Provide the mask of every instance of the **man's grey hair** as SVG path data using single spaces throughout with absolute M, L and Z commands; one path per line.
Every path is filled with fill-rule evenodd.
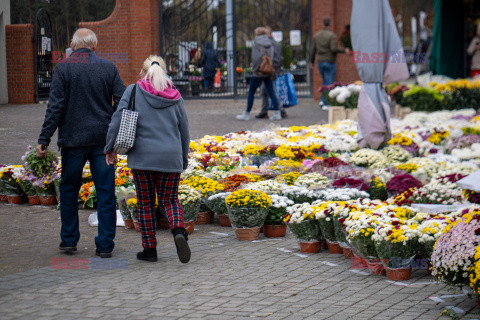
M 324 18 L 323 21 L 324 26 L 329 26 L 330 24 L 330 19 L 328 18 Z
M 83 48 L 93 49 L 96 45 L 98 42 L 97 38 L 95 34 L 92 30 L 85 28 L 79 28 L 74 34 L 72 40 L 72 46 L 74 50 L 78 49 Z

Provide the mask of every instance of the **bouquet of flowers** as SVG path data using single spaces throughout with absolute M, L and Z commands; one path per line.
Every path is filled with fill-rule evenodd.
M 374 177 L 370 182 L 370 186 L 367 191 L 369 194 L 371 199 L 376 199 L 384 201 L 387 200 L 388 196 L 388 192 L 386 186 L 386 184 L 377 177 Z
M 286 209 L 289 215 L 285 217 L 284 221 L 288 223 L 289 228 L 295 236 L 298 241 L 306 242 L 311 241 L 316 241 L 321 240 L 321 234 L 319 225 L 318 220 L 315 216 L 315 212 L 311 205 L 307 203 L 301 204 L 296 204 Z
M 195 221 L 200 210 L 201 201 L 201 197 L 200 193 L 191 187 L 185 185 L 181 185 L 178 189 L 178 198 L 182 207 L 183 211 L 183 217 L 184 221 Z
M 127 204 L 125 198 L 126 198 L 128 193 L 131 192 L 136 192 L 133 190 L 122 186 L 118 187 L 116 187 L 115 190 L 117 202 L 118 207 L 122 216 L 124 220 L 132 219 L 130 212 L 129 212 Z
M 22 160 L 25 162 L 24 167 L 24 174 L 26 179 L 32 182 L 35 186 L 39 187 L 43 187 L 51 182 L 55 179 L 57 171 L 58 163 L 58 159 L 55 153 L 48 149 L 47 149 L 45 158 L 39 158 L 36 154 L 36 150 L 29 146 L 24 156 L 22 156 Z
M 372 238 L 376 227 L 380 219 L 379 215 L 374 215 L 370 208 L 365 210 L 355 211 L 351 211 L 349 217 L 344 221 L 345 229 L 347 233 L 347 239 L 358 254 L 365 259 L 377 259 L 378 257 L 374 242 Z
M 478 231 L 480 227 L 480 209 L 476 208 L 474 209 L 465 209 L 461 211 L 464 212 L 462 217 L 451 223 L 447 221 L 448 225 L 444 229 L 443 233 L 438 239 L 436 243 L 431 257 L 432 269 L 432 275 L 437 277 L 441 281 L 450 285 L 459 286 L 469 285 L 470 280 L 469 275 L 469 271 L 474 265 L 474 260 L 476 249 L 480 240 L 480 234 Z
M 333 243 L 336 242 L 336 238 L 335 233 L 333 216 L 335 211 L 331 206 L 336 207 L 336 203 L 332 202 L 324 202 L 318 206 L 312 205 L 313 210 L 314 208 L 315 216 L 318 220 L 320 229 L 323 236 L 326 240 Z
M 21 165 L 16 165 L 12 166 L 8 166 L 0 168 L 0 187 L 3 193 L 9 195 L 22 195 L 23 193 L 22 189 L 20 185 L 17 181 L 22 175 L 23 170 Z
M 134 222 L 138 222 L 137 213 L 137 200 L 136 196 L 132 196 L 131 198 L 126 199 L 126 202 L 128 210 L 130 214 L 130 216 Z
M 97 199 L 97 195 L 95 187 L 93 182 L 89 182 L 84 184 L 83 184 L 79 192 L 79 203 L 83 204 L 83 207 L 91 208 L 95 208 L 96 207 Z
M 329 182 L 327 177 L 319 173 L 318 173 L 312 172 L 314 173 L 308 173 L 298 177 L 294 184 L 295 186 L 306 187 L 312 187 L 318 189 L 324 188 L 328 186 Z
M 246 228 L 257 227 L 263 225 L 267 214 L 267 210 L 271 203 L 271 197 L 263 192 L 252 190 L 241 189 L 232 193 L 226 197 L 226 201 L 228 210 L 229 217 L 233 226 L 236 228 Z
M 288 207 L 294 205 L 293 201 L 286 197 L 277 195 L 271 195 L 271 204 L 268 209 L 267 216 L 264 223 L 266 225 L 285 225 L 284 219 L 287 214 L 288 216 L 287 209 Z

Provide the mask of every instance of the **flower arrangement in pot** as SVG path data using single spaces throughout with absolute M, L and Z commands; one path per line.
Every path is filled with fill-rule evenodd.
M 287 197 L 296 203 L 296 204 L 311 203 L 317 200 L 324 198 L 323 190 L 311 190 L 306 187 L 297 186 L 289 186 L 282 189 L 281 194 Z
M 193 233 L 194 229 L 194 224 L 197 218 L 198 214 L 200 210 L 201 202 L 201 193 L 190 187 L 187 185 L 181 185 L 178 189 L 178 198 L 182 207 L 183 211 L 183 217 L 185 228 L 189 234 Z
M 421 234 L 418 240 L 419 244 L 419 251 L 423 259 L 430 261 L 434 248 L 436 242 L 440 236 L 447 225 L 447 221 L 445 217 L 437 217 L 439 216 L 433 218 L 422 221 L 418 228 L 418 229 Z
M 180 185 L 186 185 L 191 187 L 200 192 L 201 196 L 202 202 L 197 218 L 196 223 L 199 224 L 208 224 L 213 223 L 214 218 L 214 214 L 208 206 L 207 201 L 208 197 L 209 197 L 224 190 L 224 186 L 220 183 L 212 179 L 204 177 L 196 176 L 190 176 L 190 177 L 180 182 Z
M 136 195 L 128 195 L 129 198 L 126 198 L 126 201 L 127 207 L 129 211 L 134 224 L 135 230 L 139 232 L 140 230 L 139 223 L 138 225 L 137 210 L 137 200 Z
M 315 211 L 310 204 L 306 203 L 301 204 L 296 204 L 288 208 L 287 211 L 289 215 L 285 217 L 284 221 L 288 223 L 288 227 L 295 236 L 299 244 L 301 252 L 308 253 L 314 253 L 319 252 L 321 245 L 320 241 L 322 238 L 318 220 L 315 216 Z
M 288 215 L 287 210 L 288 207 L 294 204 L 294 202 L 286 197 L 277 195 L 271 195 L 271 205 L 268 209 L 267 216 L 264 223 L 264 235 L 267 237 L 285 237 L 287 225 L 286 227 L 284 220 L 285 216 Z
M 23 170 L 21 165 L 15 165 L 13 166 L 9 166 L 3 167 L 0 176 L 0 183 L 4 196 L 2 201 L 7 202 L 11 204 L 23 204 L 23 191 L 18 181 L 21 175 Z
M 17 181 L 20 186 L 22 190 L 27 196 L 30 205 L 39 205 L 40 201 L 37 189 L 30 180 L 28 180 L 24 174 L 23 174 L 18 177 Z
M 226 197 L 226 202 L 230 219 L 238 240 L 248 241 L 257 239 L 260 231 L 260 228 L 264 223 L 267 213 L 268 208 L 271 204 L 271 197 L 265 193 L 260 191 L 244 189 L 240 189 L 240 190 L 233 192 Z
M 335 208 L 337 207 L 337 203 L 329 201 L 321 203 L 317 208 L 316 203 L 317 201 L 311 205 L 318 210 L 316 210 L 316 217 L 318 220 L 320 229 L 323 236 L 326 240 L 330 253 L 335 254 L 339 254 L 344 253 L 342 249 L 336 238 L 334 223 L 334 218 Z
M 218 193 L 211 196 L 207 199 L 208 206 L 216 213 L 219 220 L 221 226 L 224 227 L 232 227 L 230 219 L 228 215 L 228 211 L 225 199 L 232 192 L 220 192 L 222 193 Z
M 382 264 L 387 268 L 386 272 L 389 279 L 393 281 L 406 280 L 410 279 L 411 269 L 411 265 L 418 252 L 418 241 L 419 233 L 415 224 L 408 220 L 394 219 L 391 221 L 382 223 L 376 228 L 372 238 L 375 242 L 375 247 Z
M 92 208 L 90 209 L 96 208 L 97 204 L 97 195 L 95 187 L 92 181 L 87 183 L 83 184 L 79 192 L 79 204 L 83 204 L 83 208 Z

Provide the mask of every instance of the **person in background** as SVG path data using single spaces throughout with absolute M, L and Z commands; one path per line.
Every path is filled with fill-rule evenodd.
M 235 116 L 239 120 L 247 121 L 250 120 L 250 112 L 253 106 L 255 92 L 262 83 L 264 83 L 269 96 L 275 109 L 273 114 L 270 118 L 270 120 L 281 120 L 281 114 L 278 109 L 279 103 L 274 90 L 271 75 L 267 75 L 258 71 L 261 63 L 264 52 L 273 60 L 274 56 L 274 48 L 271 41 L 267 36 L 267 30 L 263 27 L 259 27 L 255 29 L 255 38 L 252 50 L 252 76 L 249 89 L 246 109 L 242 114 Z
M 98 42 L 95 33 L 89 29 L 81 28 L 74 33 L 71 45 L 73 51 L 69 58 L 57 64 L 54 73 L 45 118 L 36 149 L 37 157 L 45 157 L 47 148 L 55 131 L 58 127 L 58 145 L 61 149 L 61 162 L 62 166 L 60 188 L 61 242 L 59 248 L 62 252 L 71 253 L 77 251 L 77 244 L 80 238 L 78 210 L 78 196 L 82 183 L 83 168 L 88 159 L 98 200 L 98 235 L 95 239 L 96 254 L 102 258 L 108 258 L 112 256 L 116 226 L 115 169 L 113 165 L 107 165 L 104 149 L 109 124 L 125 89 L 116 66 L 112 63 L 95 55 Z
M 468 54 L 472 56 L 472 63 L 471 65 L 472 77 L 480 76 L 480 22 L 477 26 L 477 35 L 473 38 L 468 47 L 467 52 Z
M 343 49 L 339 48 L 336 34 L 331 31 L 329 27 L 330 25 L 330 18 L 324 18 L 323 21 L 324 28 L 315 34 L 313 40 L 313 45 L 310 58 L 312 67 L 313 69 L 316 57 L 317 61 L 317 66 L 322 78 L 324 86 L 332 84 L 334 82 L 336 71 L 336 67 L 335 63 L 337 53 L 343 53 L 350 54 L 350 48 Z M 328 109 L 324 101 L 322 100 L 323 109 Z
M 203 68 L 204 86 L 205 91 L 211 92 L 213 88 L 213 82 L 217 67 L 219 66 L 218 55 L 217 50 L 213 49 L 211 43 L 207 42 L 205 46 L 205 50 L 202 54 L 201 63 L 200 63 Z
M 108 130 L 107 141 L 104 151 L 107 155 L 107 164 L 115 164 L 117 157 L 113 149 L 118 133 L 122 117 L 122 110 L 128 108 L 129 99 L 136 84 L 135 109 L 138 113 L 136 136 L 133 148 L 128 153 L 128 167 L 132 169 L 137 196 L 137 216 L 141 231 L 143 251 L 137 253 L 137 259 L 152 262 L 157 261 L 156 220 L 155 214 L 156 198 L 160 208 L 167 218 L 175 243 L 179 260 L 183 263 L 187 263 L 190 259 L 191 253 L 187 241 L 188 239 L 183 220 L 183 211 L 178 198 L 178 191 L 180 175 L 188 166 L 188 156 L 190 140 L 188 120 L 184 105 L 184 101 L 179 92 L 173 85 L 166 72 L 166 66 L 164 61 L 161 57 L 152 55 L 145 60 L 141 72 L 142 79 L 127 88 L 113 117 Z
M 272 77 L 272 81 L 275 81 L 276 77 L 281 73 L 283 63 L 283 59 L 282 46 L 278 42 L 273 39 L 272 34 L 272 30 L 270 26 L 266 26 L 267 37 L 269 38 L 273 46 L 274 50 L 273 65 L 275 69 L 275 73 Z M 258 115 L 254 116 L 261 119 L 264 118 L 268 118 L 269 99 L 267 91 L 264 83 L 263 82 L 260 89 L 260 93 L 262 97 L 262 107 L 261 111 Z M 279 102 L 279 109 L 281 113 L 281 118 L 285 118 L 288 116 L 283 106 Z M 274 120 L 279 120 L 277 119 L 271 119 Z M 275 92 L 275 86 L 274 89 Z

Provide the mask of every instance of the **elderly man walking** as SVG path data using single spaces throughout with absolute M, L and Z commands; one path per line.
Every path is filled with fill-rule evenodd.
M 107 165 L 106 156 L 103 152 L 110 120 L 124 92 L 125 87 L 114 64 L 95 55 L 97 40 L 95 32 L 83 28 L 76 31 L 71 42 L 72 53 L 70 57 L 57 64 L 54 72 L 46 114 L 36 150 L 39 157 L 45 157 L 47 148 L 55 131 L 58 127 L 58 145 L 61 150 L 61 160 L 62 168 L 60 188 L 61 212 L 61 241 L 59 249 L 67 253 L 74 253 L 80 237 L 78 211 L 78 196 L 82 183 L 82 175 L 85 162 L 89 161 L 98 200 L 98 235 L 95 239 L 96 254 L 103 258 L 110 258 L 113 250 L 116 224 L 115 169 L 113 165 Z

